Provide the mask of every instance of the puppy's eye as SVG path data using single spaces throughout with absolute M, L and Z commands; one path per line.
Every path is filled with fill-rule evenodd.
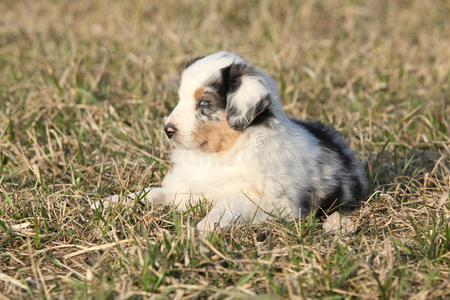
M 198 104 L 198 107 L 201 108 L 206 108 L 210 106 L 210 101 L 203 99 L 201 99 Z

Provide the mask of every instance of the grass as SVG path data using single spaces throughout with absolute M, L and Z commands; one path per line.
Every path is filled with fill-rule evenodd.
M 450 226 L 449 222 L 450 86 L 450 5 L 448 1 L 364 1 L 360 0 L 306 1 L 175 1 L 47 1 L 0 1 L 0 231 L 0 298 L 138 299 L 143 298 L 319 298 L 444 299 L 449 297 Z M 286 112 L 301 118 L 320 120 L 339 129 L 364 162 L 371 182 L 371 197 L 348 217 L 358 226 L 354 233 L 323 233 L 323 219 L 309 218 L 292 223 L 279 220 L 260 225 L 244 225 L 202 238 L 193 229 L 205 214 L 206 207 L 196 207 L 184 214 L 138 202 L 129 208 L 118 205 L 103 212 L 90 210 L 89 203 L 109 195 L 158 185 L 168 169 L 170 147 L 161 134 L 161 122 L 177 101 L 176 90 L 182 64 L 190 58 L 223 49 L 238 53 L 271 75 L 277 82 Z

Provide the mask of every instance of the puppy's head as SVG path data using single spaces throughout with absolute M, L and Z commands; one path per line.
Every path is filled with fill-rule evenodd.
M 188 63 L 181 76 L 181 82 L 178 92 L 180 101 L 165 121 L 164 126 L 167 135 L 177 146 L 187 149 L 197 149 L 209 152 L 215 152 L 226 151 L 231 148 L 242 133 L 250 126 L 259 124 L 271 118 L 270 106 L 272 102 L 270 88 L 263 73 L 247 63 L 240 57 L 227 52 L 221 52 L 197 59 Z

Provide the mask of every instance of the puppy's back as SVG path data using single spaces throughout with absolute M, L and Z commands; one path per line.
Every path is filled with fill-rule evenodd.
M 336 130 L 319 122 L 309 122 L 291 118 L 291 121 L 303 128 L 316 139 L 320 149 L 320 153 L 315 163 L 318 170 L 320 181 L 315 183 L 316 186 L 312 188 L 316 195 L 319 195 L 318 203 L 320 208 L 318 212 L 330 210 L 337 208 L 342 209 L 349 209 L 355 207 L 367 195 L 367 180 L 362 168 L 353 151 L 350 149 L 341 136 Z M 333 172 L 323 172 L 327 167 Z M 327 166 L 330 162 L 334 165 L 331 167 Z

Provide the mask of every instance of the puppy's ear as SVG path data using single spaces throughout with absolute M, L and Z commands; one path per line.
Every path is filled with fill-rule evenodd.
M 222 77 L 226 92 L 226 109 L 227 121 L 230 127 L 236 130 L 241 131 L 245 130 L 254 120 L 268 108 L 271 102 L 270 94 L 261 75 L 252 67 L 241 63 L 234 63 L 229 66 L 222 69 Z

